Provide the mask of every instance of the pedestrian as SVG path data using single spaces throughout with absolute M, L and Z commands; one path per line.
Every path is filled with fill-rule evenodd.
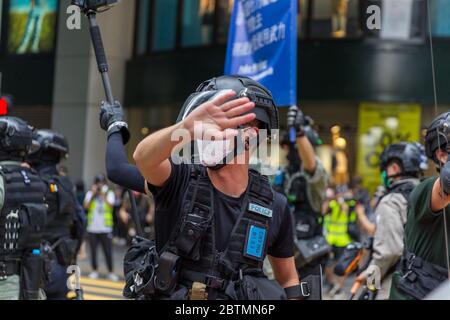
M 423 299 L 447 280 L 450 274 L 449 259 L 450 243 L 447 235 L 450 228 L 450 220 L 448 215 L 450 211 L 450 160 L 449 156 L 450 148 L 450 111 L 438 116 L 429 127 L 425 139 L 425 148 L 427 156 L 435 163 L 439 176 L 427 178 L 419 184 L 410 195 L 405 233 L 405 249 L 399 267 L 393 276 L 390 299 L 399 300 L 406 300 Z
M 153 198 L 151 194 L 147 196 L 144 194 L 137 192 L 133 192 L 135 199 L 136 203 L 137 215 L 140 221 L 140 224 L 143 228 L 145 238 L 154 240 L 155 236 L 154 225 L 154 221 L 155 207 Z M 134 222 L 130 219 L 132 210 L 130 200 L 127 192 L 124 196 L 124 200 L 120 209 L 119 214 L 121 222 L 126 226 L 127 234 L 127 243 L 130 245 L 132 238 L 136 236 L 136 227 Z
M 108 187 L 106 177 L 102 174 L 100 174 L 95 177 L 91 190 L 86 195 L 84 202 L 84 206 L 88 213 L 87 217 L 88 223 L 87 225 L 88 239 L 91 252 L 91 263 L 92 271 L 89 275 L 90 278 L 95 279 L 99 277 L 98 271 L 97 250 L 98 245 L 100 244 L 103 250 L 105 256 L 107 269 L 109 273 L 107 278 L 113 281 L 118 281 L 119 279 L 117 275 L 113 273 L 113 258 L 112 243 L 113 221 L 113 208 L 115 201 L 114 192 Z

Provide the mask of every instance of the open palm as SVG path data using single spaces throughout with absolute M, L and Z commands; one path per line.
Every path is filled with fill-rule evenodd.
M 228 101 L 236 96 L 235 92 L 231 90 L 218 95 L 212 100 L 204 103 L 198 107 L 187 116 L 184 121 L 184 125 L 191 133 L 202 137 L 206 136 L 218 139 L 227 139 L 233 136 L 237 135 L 237 127 L 250 122 L 255 119 L 255 113 L 249 113 L 256 105 L 247 98 L 242 98 Z

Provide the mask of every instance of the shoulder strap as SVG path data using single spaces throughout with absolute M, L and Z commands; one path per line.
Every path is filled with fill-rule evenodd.
M 199 166 L 192 166 L 188 187 L 182 203 L 182 211 L 176 227 L 169 241 L 169 249 L 180 256 L 193 260 L 197 260 L 199 252 L 198 248 L 201 240 L 210 225 L 213 218 L 213 190 L 209 179 L 204 168 Z

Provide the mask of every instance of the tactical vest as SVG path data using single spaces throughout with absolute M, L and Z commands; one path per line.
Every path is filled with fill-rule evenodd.
M 307 239 L 322 234 L 322 227 L 321 215 L 313 209 L 309 201 L 307 194 L 308 183 L 303 173 L 299 171 L 293 174 L 285 173 L 285 193 L 289 201 L 294 207 L 294 214 L 297 239 Z
M 232 230 L 227 247 L 222 253 L 216 249 L 214 209 L 214 188 L 204 167 L 193 166 L 188 188 L 183 200 L 181 217 L 168 242 L 161 252 L 168 252 L 180 257 L 179 267 L 180 273 L 178 282 L 190 288 L 193 282 L 206 284 L 210 293 L 209 298 L 214 299 L 217 292 L 224 293 L 228 284 L 246 275 L 263 276 L 263 262 L 265 258 L 268 244 L 269 226 L 273 211 L 273 194 L 267 178 L 254 171 L 250 170 L 250 177 L 249 186 L 244 198 L 243 208 Z M 156 281 L 160 288 L 165 286 L 158 282 L 158 276 Z M 159 266 L 164 263 L 160 259 Z
M 55 175 L 50 176 L 42 176 L 47 185 L 46 202 L 48 206 L 47 222 L 46 229 L 44 233 L 44 239 L 53 244 L 57 240 L 62 238 L 71 236 L 71 230 L 76 212 L 76 207 L 75 200 L 73 196 L 73 185 L 70 180 L 66 177 Z
M 45 184 L 35 171 L 23 167 L 7 165 L 9 166 L 0 166 L 0 173 L 4 180 L 4 186 L 5 194 L 3 206 L 0 212 L 0 259 L 20 258 L 25 250 L 39 249 L 46 222 L 47 211 L 45 204 Z

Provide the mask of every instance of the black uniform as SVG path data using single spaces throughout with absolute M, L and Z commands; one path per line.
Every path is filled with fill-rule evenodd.
M 45 204 L 45 185 L 36 172 L 21 164 L 32 144 L 32 128 L 23 120 L 13 117 L 0 117 L 0 171 L 3 197 L 0 214 L 0 298 L 5 299 L 36 299 L 40 297 L 39 292 L 47 280 L 45 257 L 41 250 L 41 241 L 46 223 L 47 211 Z

